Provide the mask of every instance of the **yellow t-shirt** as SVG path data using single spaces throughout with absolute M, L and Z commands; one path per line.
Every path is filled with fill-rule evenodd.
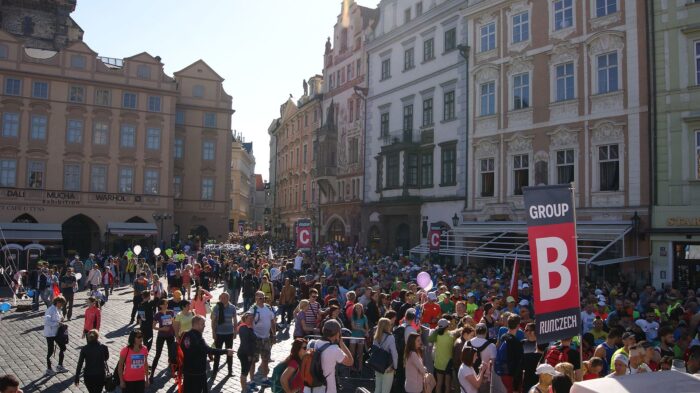
M 192 311 L 186 314 L 187 313 L 181 312 L 175 317 L 175 321 L 179 324 L 179 336 L 192 329 L 192 321 L 195 315 Z

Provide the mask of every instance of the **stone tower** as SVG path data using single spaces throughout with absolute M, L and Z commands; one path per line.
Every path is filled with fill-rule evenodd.
M 26 47 L 59 51 L 73 41 L 81 41 L 83 37 L 83 31 L 69 15 L 76 9 L 77 0 L 0 0 L 0 29 L 23 39 Z

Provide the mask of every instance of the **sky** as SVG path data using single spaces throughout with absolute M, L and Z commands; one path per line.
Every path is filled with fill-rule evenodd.
M 279 107 L 292 94 L 296 99 L 302 95 L 302 80 L 322 72 L 324 45 L 327 37 L 332 35 L 334 25 L 341 10 L 342 0 L 79 0 L 72 18 L 83 28 L 85 43 L 101 56 L 117 58 L 126 58 L 145 51 L 154 56 L 161 56 L 167 74 L 171 75 L 199 59 L 203 60 L 225 79 L 224 88 L 233 98 L 232 128 L 243 135 L 246 141 L 252 141 L 256 165 L 255 172 L 269 179 L 269 140 L 267 129 L 273 119 L 279 117 Z M 358 4 L 374 8 L 380 0 L 358 0 Z

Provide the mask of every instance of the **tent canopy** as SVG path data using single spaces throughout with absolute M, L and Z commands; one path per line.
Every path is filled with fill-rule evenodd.
M 575 383 L 569 393 L 657 393 L 661 391 L 667 392 L 680 393 L 700 392 L 700 378 L 695 376 L 677 371 L 661 371 L 663 372 L 644 373 L 625 376 L 617 378 L 602 378 L 581 382 Z
M 107 232 L 116 235 L 135 235 L 140 236 L 155 235 L 159 234 L 155 223 L 137 223 L 115 222 L 107 222 Z
M 61 224 L 20 223 L 0 223 L 0 238 L 4 238 L 5 241 L 62 241 L 62 229 Z
M 7 244 L 1 248 L 0 251 L 14 250 L 18 250 L 20 251 L 24 249 L 25 248 L 18 244 Z

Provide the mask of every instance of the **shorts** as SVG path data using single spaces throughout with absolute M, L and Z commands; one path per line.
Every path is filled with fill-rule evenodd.
M 237 356 L 240 362 L 241 366 L 241 376 L 245 376 L 249 373 L 253 363 L 252 361 L 252 357 L 247 355 L 243 355 L 240 353 L 238 353 Z
M 256 344 L 255 353 L 253 357 L 255 363 L 261 360 L 265 362 L 269 362 L 271 355 L 272 341 L 270 338 L 266 339 L 256 338 Z
M 453 363 L 452 359 L 450 359 L 447 364 L 445 368 L 445 370 L 440 370 L 436 368 L 434 369 L 434 373 L 436 376 L 439 375 L 446 375 L 451 376 L 453 372 Z

